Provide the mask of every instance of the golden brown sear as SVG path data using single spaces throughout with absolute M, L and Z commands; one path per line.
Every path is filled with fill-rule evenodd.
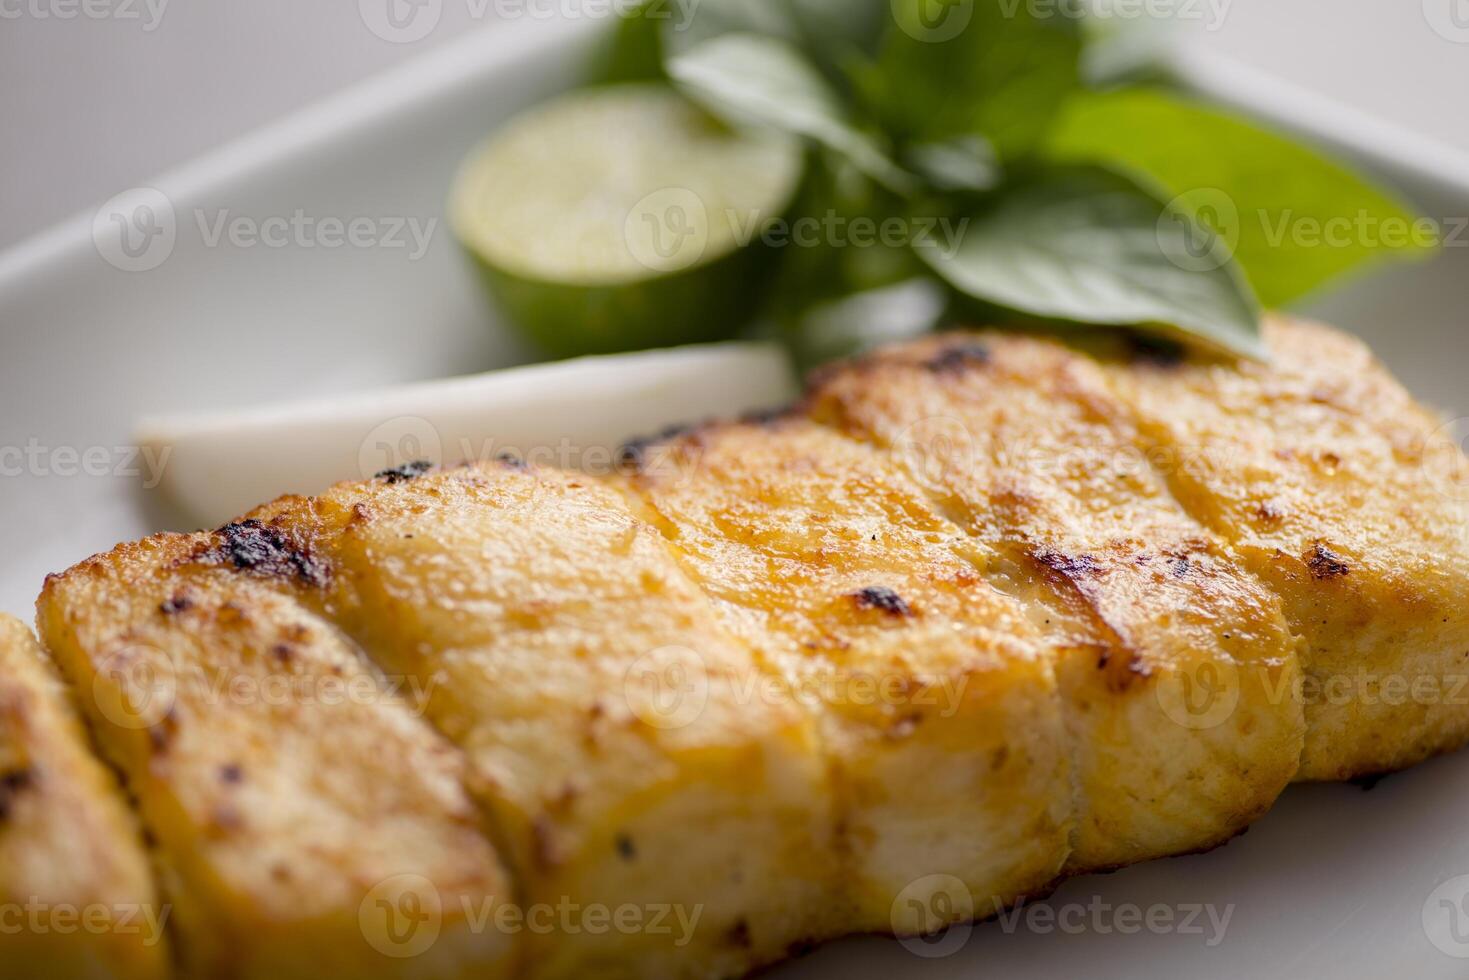
M 920 933 L 991 913 L 1068 875 L 1219 845 L 1263 813 L 1291 779 L 1341 778 L 1404 766 L 1469 739 L 1469 544 L 1464 531 L 1469 462 L 1359 344 L 1324 328 L 1276 320 L 1267 326 L 1271 366 L 989 332 L 956 333 L 905 344 L 823 371 L 801 404 L 772 418 L 708 425 L 636 444 L 625 472 L 606 479 L 497 460 L 444 469 L 412 465 L 308 498 L 283 498 L 214 533 L 158 536 L 92 559 L 47 582 L 40 630 L 151 839 L 181 976 L 700 977 L 739 975 L 844 932 Z M 58 765 L 91 793 L 101 836 L 125 838 L 132 825 L 76 734 L 2 740 L 0 751 L 69 744 Z M 54 866 L 9 862 L 0 821 L 0 897 Z
M 119 980 L 156 980 L 167 975 L 169 962 L 165 931 L 170 911 L 157 894 L 138 826 L 113 775 L 94 757 L 67 691 L 28 628 L 13 618 L 0 615 L 0 979 L 26 980 L 42 974 L 68 980 L 97 977 Z
M 1463 743 L 1469 736 L 1469 468 L 1449 428 L 1416 403 L 1360 341 L 1319 325 L 1276 319 L 1265 324 L 1272 360 L 1270 366 L 1199 361 L 1169 366 L 1108 361 L 1107 378 L 1160 456 L 1173 461 L 1166 476 L 1179 502 L 1230 544 L 1244 566 L 1280 598 L 1290 626 L 1303 639 L 1301 695 L 1308 727 L 1299 779 L 1338 780 L 1396 770 Z
M 320 569 L 265 526 L 240 523 L 215 534 L 163 535 L 117 549 L 50 580 L 39 604 L 41 628 L 49 648 L 72 683 L 106 759 L 120 772 L 153 839 L 184 975 L 205 977 L 492 977 L 508 975 L 509 938 L 472 926 L 484 907 L 513 898 L 509 879 L 481 830 L 481 818 L 463 790 L 464 759 L 422 720 L 389 682 L 365 662 L 339 630 L 291 596 L 294 583 L 319 582 Z

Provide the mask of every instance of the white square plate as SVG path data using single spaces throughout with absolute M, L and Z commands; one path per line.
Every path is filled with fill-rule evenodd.
M 488 369 L 527 356 L 494 319 L 442 219 L 443 200 L 456 163 L 474 142 L 509 114 L 573 83 L 599 27 L 584 21 L 501 25 L 301 113 L 153 182 L 174 234 L 142 239 L 137 257 L 120 254 L 108 211 L 78 219 L 0 256 L 0 511 L 5 543 L 0 568 L 0 608 L 28 617 L 42 577 L 112 544 L 160 529 L 163 520 L 138 489 L 150 464 L 127 449 L 131 424 L 141 413 L 224 407 Z M 1469 974 L 1469 915 L 1469 878 L 1440 884 L 1469 873 L 1469 752 L 1392 777 L 1368 794 L 1353 786 L 1295 786 L 1247 836 L 1216 852 L 1069 881 L 1050 900 L 1056 920 L 1022 918 L 957 931 L 928 958 L 888 941 L 850 939 L 776 972 L 791 977 L 1189 977 L 1309 976 L 1434 978 Z M 1454 415 L 1469 414 L 1462 374 L 1469 348 L 1463 328 L 1469 248 L 1454 248 L 1422 266 L 1398 268 L 1333 293 L 1311 311 L 1364 336 L 1419 396 Z M 1229 62 L 1193 57 L 1186 68 L 1197 85 L 1338 144 L 1409 192 L 1430 216 L 1469 215 L 1469 163 Z M 261 232 L 303 221 L 369 219 L 376 246 L 312 247 L 209 241 L 214 229 L 239 217 Z M 415 258 L 412 236 L 400 229 L 401 247 L 387 243 L 395 223 L 430 230 L 427 253 Z

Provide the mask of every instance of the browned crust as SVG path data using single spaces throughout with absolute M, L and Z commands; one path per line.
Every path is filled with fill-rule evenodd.
M 315 510 L 320 497 L 286 496 L 255 510 L 250 516 L 209 532 L 155 534 L 81 561 L 63 573 L 47 575 L 42 595 L 49 596 L 69 578 L 112 574 L 119 562 L 140 560 L 159 551 L 175 555 L 175 564 L 198 562 L 231 566 L 241 574 L 283 578 L 317 587 L 324 586 L 332 570 L 315 560 L 311 542 L 286 529 L 302 525 L 285 517 Z M 670 428 L 649 437 L 629 440 L 622 455 L 627 473 L 636 476 L 652 448 L 696 448 L 721 429 L 738 426 L 777 432 L 786 426 L 813 416 L 824 384 L 839 373 L 874 374 L 897 364 L 912 366 L 915 359 L 939 381 L 989 365 L 990 351 L 969 332 L 958 332 L 924 341 L 922 347 L 879 351 L 823 368 L 813 374 L 801 399 L 784 408 L 732 421 L 715 420 Z M 533 472 L 535 466 L 510 458 L 445 466 L 414 462 L 377 475 L 371 481 L 345 481 L 338 489 L 374 483 L 393 484 L 410 481 L 430 473 L 498 467 Z M 1029 557 L 1055 577 L 1079 589 L 1098 559 L 1088 554 L 1069 556 L 1039 551 Z M 1129 864 L 1120 864 L 1076 874 L 1064 874 L 988 915 L 952 924 L 946 929 L 989 922 L 1010 910 L 1048 897 L 1071 878 L 1117 871 Z M 1351 574 L 1347 560 L 1320 542 L 1302 559 L 1316 579 L 1339 578 Z M 1131 352 L 1134 360 L 1165 370 L 1184 362 L 1175 350 L 1140 347 Z M 844 935 L 794 943 L 785 957 L 757 966 L 747 975 L 755 977 Z M 853 596 L 857 604 L 902 617 L 912 613 L 900 596 Z M 1234 830 L 1216 840 L 1171 856 L 1186 856 L 1216 850 L 1247 831 L 1252 815 Z M 1376 781 L 1399 769 L 1340 773 L 1341 780 Z M 165 616 L 188 607 L 189 598 L 182 595 L 159 610 Z M 921 935 L 855 931 L 846 936 L 868 935 L 894 939 L 917 938 Z M 1457 745 L 1427 752 L 1413 763 L 1458 749 Z M 1130 662 L 1125 669 L 1146 674 L 1146 666 Z

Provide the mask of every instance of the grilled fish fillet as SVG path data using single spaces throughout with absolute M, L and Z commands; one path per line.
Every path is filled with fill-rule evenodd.
M 74 683 L 103 750 L 126 782 L 154 842 L 185 975 L 204 977 L 493 977 L 505 974 L 510 942 L 494 930 L 470 929 L 467 919 L 487 904 L 514 901 L 511 885 L 463 788 L 463 757 L 430 729 L 358 655 L 337 629 L 280 591 L 237 571 L 265 546 L 249 535 L 161 535 L 88 561 L 49 583 L 38 607 L 49 649 Z M 420 951 L 408 926 L 427 915 L 417 934 L 434 940 Z
M 0 616 L 0 979 L 29 980 L 40 973 L 63 980 L 144 980 L 167 975 L 168 951 L 162 931 L 169 912 L 158 897 L 137 824 L 113 776 L 93 757 L 68 695 L 28 629 L 12 618 Z
M 957 333 L 891 349 L 824 372 L 801 405 L 772 418 L 709 425 L 633 446 L 627 472 L 604 480 L 497 460 L 442 471 L 413 465 L 309 498 L 285 498 L 211 534 L 164 535 L 102 555 L 48 581 L 39 606 L 42 637 L 78 692 L 98 744 L 125 781 L 153 842 L 184 975 L 249 977 L 328 970 L 342 976 L 715 977 L 742 974 L 813 942 L 850 932 L 920 933 L 991 914 L 1072 874 L 1218 845 L 1263 813 L 1290 780 L 1346 777 L 1411 763 L 1469 739 L 1469 699 L 1454 696 L 1469 649 L 1469 551 L 1459 502 L 1469 464 L 1434 438 L 1437 426 L 1357 344 L 1321 327 L 1271 322 L 1272 367 L 1156 357 L 1101 340 L 1082 348 L 1017 334 Z M 346 703 L 251 697 L 281 677 L 359 685 Z M 1361 670 L 1376 675 L 1347 697 L 1313 698 L 1316 687 Z M 1407 699 L 1389 699 L 1387 674 L 1407 680 Z M 220 696 L 218 683 L 243 679 L 244 697 Z M 166 710 L 151 704 L 162 677 Z
M 785 688 L 798 693 L 817 723 L 825 764 L 832 775 L 843 865 L 839 892 L 852 903 L 847 929 L 917 933 L 936 929 L 935 910 L 950 909 L 952 917 L 982 917 L 1049 884 L 1059 872 L 1072 826 L 1072 796 L 1067 741 L 1057 700 L 1052 651 L 1021 605 L 982 578 L 965 533 L 941 517 L 884 455 L 801 417 L 756 424 L 721 426 L 679 440 L 628 482 L 650 520 L 736 633 L 774 660 Z
M 422 684 L 428 717 L 468 755 L 472 790 L 492 817 L 528 911 L 572 905 L 551 932 L 525 930 L 520 973 L 527 976 L 726 976 L 782 956 L 789 945 L 841 929 L 848 916 L 826 905 L 839 859 L 833 849 L 832 797 L 809 719 L 788 695 L 763 696 L 771 674 L 762 656 L 723 627 L 707 599 L 676 566 L 656 531 L 634 518 L 620 494 L 583 477 L 499 463 L 389 483 L 341 486 L 312 501 L 287 501 L 254 514 L 333 568 L 328 588 L 304 588 L 384 669 Z M 638 917 L 638 928 L 614 933 L 593 928 L 603 909 Z
M 1159 456 L 1174 461 L 1167 478 L 1179 502 L 1232 546 L 1243 566 L 1280 597 L 1291 628 L 1304 641 L 1305 679 L 1299 690 L 1309 726 L 1299 779 L 1338 780 L 1400 769 L 1469 739 L 1469 468 L 1446 427 L 1412 400 L 1358 340 L 1321 326 L 1275 321 L 1265 327 L 1273 358 L 1271 366 L 1198 364 L 1132 366 L 1109 357 L 1106 374 Z
M 1290 695 L 1299 662 L 1277 598 L 1239 567 L 1228 547 L 1188 515 L 1150 468 L 1123 405 L 1109 394 L 1094 364 L 1053 342 L 998 336 L 960 342 L 938 337 L 880 354 L 813 387 L 813 414 L 889 450 L 891 460 L 927 484 L 934 499 L 984 551 L 979 563 L 994 585 L 1019 597 L 1054 643 L 1054 665 L 1074 758 L 1077 826 L 1067 866 L 1076 871 L 1096 870 L 1220 843 L 1265 811 L 1296 770 L 1303 730 L 1300 707 Z

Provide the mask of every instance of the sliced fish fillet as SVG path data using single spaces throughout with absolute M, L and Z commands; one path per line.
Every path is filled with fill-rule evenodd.
M 693 978 L 738 975 L 845 932 L 917 933 L 993 913 L 1070 875 L 1218 845 L 1259 817 L 1292 779 L 1342 778 L 1406 765 L 1469 739 L 1469 695 L 1455 687 L 1469 659 L 1469 557 L 1464 538 L 1469 465 L 1442 429 L 1354 342 L 1321 327 L 1272 321 L 1270 367 L 983 331 L 932 337 L 827 369 L 798 406 L 768 418 L 706 425 L 631 446 L 627 471 L 603 480 L 502 459 L 446 469 L 410 465 L 312 497 L 286 497 L 212 533 L 158 536 L 92 559 L 49 581 L 40 602 L 40 631 L 148 832 L 183 976 L 470 976 Z M 131 833 L 121 802 L 94 765 L 91 779 L 111 837 Z M 27 886 L 6 855 L 0 828 L 0 895 Z M 301 698 L 335 682 L 360 693 L 330 704 Z M 1312 693 L 1364 673 L 1345 695 Z M 86 771 L 79 737 L 66 766 Z M 260 694 L 287 679 L 284 700 Z
M 30 980 L 44 964 L 45 975 L 66 980 L 147 980 L 167 976 L 169 965 L 165 928 L 170 911 L 156 891 L 139 828 L 113 775 L 94 757 L 69 695 L 28 628 L 13 618 L 0 616 L 0 979 Z

